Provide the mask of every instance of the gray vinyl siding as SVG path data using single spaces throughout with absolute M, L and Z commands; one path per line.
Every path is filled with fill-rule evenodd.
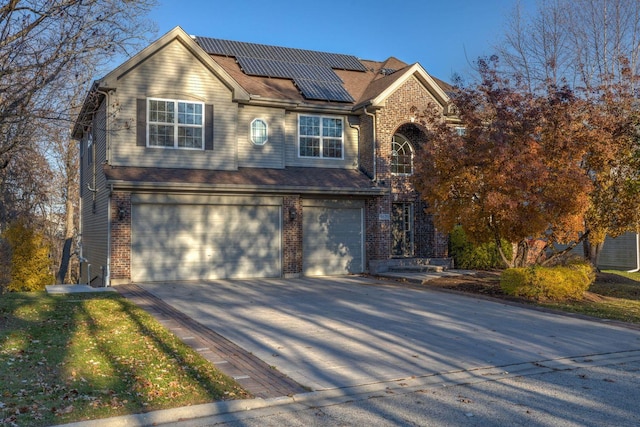
M 91 266 L 91 277 L 93 285 L 103 285 L 108 263 L 108 207 L 109 195 L 102 167 L 106 159 L 106 109 L 104 101 L 93 120 L 93 141 L 95 153 L 95 162 L 91 158 L 91 153 L 87 152 L 87 136 L 83 137 L 82 175 L 81 199 L 82 207 L 82 235 L 81 239 L 83 255 Z M 87 283 L 87 265 L 83 263 L 81 281 Z M 94 204 L 93 192 L 89 190 L 88 185 L 97 190 L 95 194 L 95 209 Z M 95 180 L 93 179 L 94 167 L 95 165 Z
M 232 101 L 232 92 L 179 41 L 174 40 L 124 74 L 103 83 L 116 91 L 110 98 L 111 112 L 114 116 L 110 147 L 110 164 L 116 166 L 128 166 L 182 168 L 225 170 L 235 170 L 237 166 L 237 129 L 238 111 L 237 104 Z M 214 131 L 213 150 L 193 150 L 158 148 L 149 148 L 136 145 L 136 100 L 149 97 L 193 101 L 198 101 L 213 105 Z
M 305 113 L 301 115 L 320 115 L 326 117 L 343 117 L 343 130 L 344 134 L 343 149 L 344 154 L 342 159 L 314 158 L 300 158 L 298 148 L 298 120 L 299 114 L 291 112 L 285 115 L 286 139 L 286 147 L 285 160 L 287 166 L 332 168 L 355 169 L 358 167 L 358 136 L 357 129 L 350 127 L 347 116 L 337 116 L 329 114 L 323 114 Z
M 239 109 L 238 120 L 238 167 L 273 168 L 279 169 L 284 168 L 284 157 L 285 135 L 284 127 L 285 113 L 283 109 L 249 106 L 244 106 Z M 251 141 L 250 132 L 250 128 L 251 124 L 254 119 L 262 119 L 267 123 L 268 135 L 268 141 L 263 145 L 256 145 Z
M 603 269 L 613 269 L 630 270 L 638 267 L 638 250 L 640 250 L 638 246 L 638 233 L 626 233 L 616 238 L 612 238 L 607 236 L 602 250 L 600 256 L 598 266 Z

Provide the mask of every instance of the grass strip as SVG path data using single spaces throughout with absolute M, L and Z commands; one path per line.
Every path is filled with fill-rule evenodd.
M 222 374 L 194 350 L 186 345 L 141 309 L 115 293 L 98 293 L 55 295 L 38 292 L 5 294 L 0 296 L 0 424 L 26 426 L 42 426 L 122 415 L 230 399 L 248 398 L 249 394 L 230 378 Z

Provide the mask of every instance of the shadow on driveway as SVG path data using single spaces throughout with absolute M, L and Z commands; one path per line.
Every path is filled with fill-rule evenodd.
M 251 353 L 299 383 L 314 390 L 327 390 L 423 376 L 559 360 L 640 350 L 640 332 L 609 325 L 476 298 L 399 285 L 362 277 L 345 276 L 320 278 L 229 280 L 199 282 L 139 284 L 142 288 L 160 298 L 171 306 Z

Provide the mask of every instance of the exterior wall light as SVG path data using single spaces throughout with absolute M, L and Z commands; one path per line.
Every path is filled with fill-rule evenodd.
M 126 213 L 125 207 L 123 204 L 119 204 L 118 207 L 118 214 L 117 216 L 119 221 L 123 221 L 125 219 Z

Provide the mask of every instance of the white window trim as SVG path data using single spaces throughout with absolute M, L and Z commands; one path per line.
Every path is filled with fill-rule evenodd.
M 344 117 L 329 116 L 313 114 L 298 114 L 297 127 L 297 152 L 298 158 L 307 159 L 314 159 L 337 160 L 344 160 L 345 152 L 345 130 L 344 126 L 345 122 Z M 319 156 L 302 156 L 300 153 L 300 143 L 301 139 L 300 130 L 300 117 L 316 117 L 320 118 L 320 131 L 319 140 L 320 138 Z M 340 119 L 342 123 L 342 134 L 340 138 L 341 146 L 341 157 L 323 157 L 323 142 L 325 137 L 322 136 L 322 118 L 334 119 Z M 326 137 L 330 139 L 338 139 L 331 137 Z
M 146 147 L 149 148 L 165 149 L 186 150 L 205 151 L 205 132 L 206 126 L 205 119 L 205 106 L 204 102 L 198 101 L 180 99 L 158 98 L 150 97 L 146 99 Z M 150 101 L 174 102 L 174 147 L 164 146 L 150 145 L 150 125 L 154 124 L 169 125 L 165 122 L 155 122 L 151 123 L 150 118 Z M 178 122 L 178 103 L 181 103 L 198 104 L 202 106 L 202 125 L 180 124 Z M 180 147 L 178 144 L 178 128 L 181 127 L 202 128 L 202 144 L 200 148 L 188 147 Z
M 249 132 L 250 134 L 250 139 L 253 144 L 257 146 L 262 146 L 266 144 L 269 140 L 269 128 L 268 124 L 266 120 L 261 118 L 256 118 L 251 121 L 250 126 Z M 258 121 L 259 121 L 263 123 L 265 127 L 265 133 L 266 139 L 262 142 L 256 142 L 254 138 L 253 129 L 253 124 Z
M 392 172 L 390 173 L 394 176 L 409 176 L 413 175 L 414 167 L 413 161 L 414 159 L 414 150 L 413 146 L 409 140 L 409 139 L 404 136 L 404 135 L 397 133 L 393 135 L 391 149 L 392 147 L 391 160 L 391 166 L 393 167 L 392 162 L 393 164 L 393 147 L 395 140 L 396 135 L 400 136 L 405 141 L 408 146 L 411 153 L 411 157 L 410 162 L 411 172 L 409 173 L 402 173 Z
M 455 129 L 456 135 L 461 137 L 466 136 L 466 127 L 462 126 L 456 126 Z

